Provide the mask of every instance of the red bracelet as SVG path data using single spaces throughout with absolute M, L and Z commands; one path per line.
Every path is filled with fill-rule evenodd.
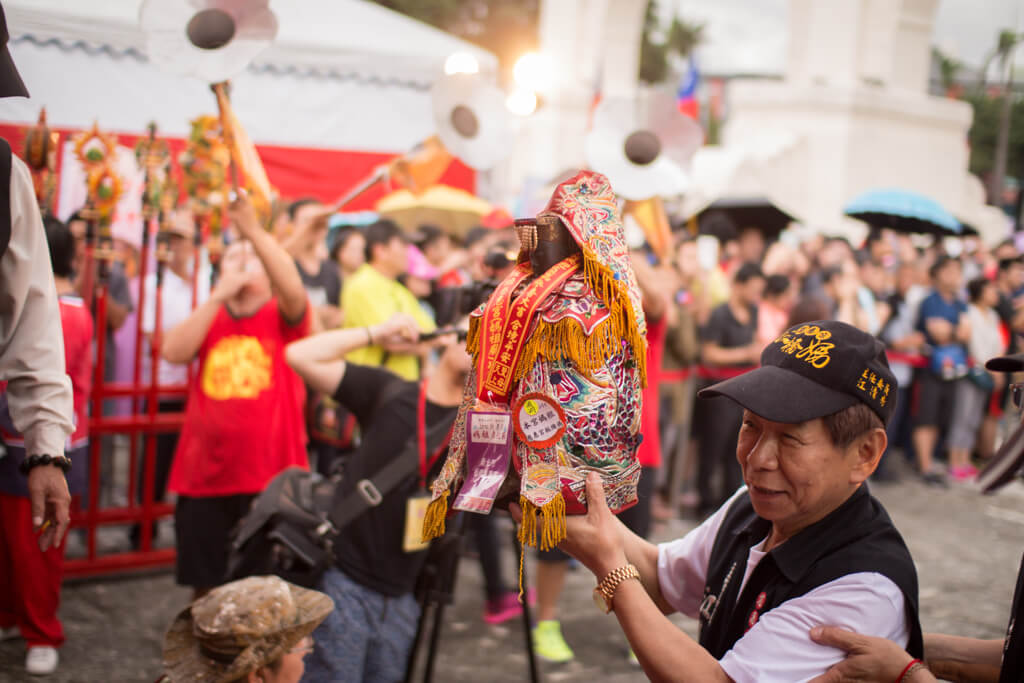
M 902 683 L 907 676 L 916 665 L 920 665 L 920 668 L 925 668 L 921 660 L 915 658 L 911 660 L 903 670 L 894 683 Z

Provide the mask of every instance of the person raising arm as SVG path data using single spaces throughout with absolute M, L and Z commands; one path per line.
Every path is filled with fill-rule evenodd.
M 241 235 L 251 246 L 240 244 L 225 252 L 224 259 L 239 260 L 238 268 L 222 268 L 222 274 L 208 300 L 201 305 L 184 321 L 165 336 L 161 352 L 165 360 L 172 363 L 188 363 L 195 357 L 217 313 L 223 304 L 233 316 L 242 317 L 254 314 L 265 302 L 265 297 L 258 285 L 264 270 L 272 290 L 276 293 L 279 310 L 284 320 L 293 323 L 302 319 L 305 313 L 307 298 L 295 265 L 290 257 L 275 241 L 271 234 L 261 228 L 252 202 L 241 192 L 229 209 L 229 216 Z M 251 258 L 254 251 L 258 261 Z
M 320 333 L 289 344 L 285 351 L 286 361 L 313 390 L 327 394 L 333 394 L 344 376 L 347 366 L 344 356 L 354 350 L 370 344 L 379 346 L 390 351 L 407 350 L 415 345 L 419 335 L 418 322 L 412 316 L 396 312 L 385 322 L 367 327 L 338 329 Z

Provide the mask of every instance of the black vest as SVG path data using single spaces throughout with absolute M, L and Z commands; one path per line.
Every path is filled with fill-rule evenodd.
M 874 572 L 886 576 L 900 588 L 904 596 L 909 634 L 907 652 L 920 659 L 923 654 L 923 638 L 918 616 L 918 587 L 915 567 L 906 545 L 883 508 L 862 485 L 847 501 L 819 522 L 811 525 L 766 554 L 751 573 L 742 593 L 737 595 L 747 564 L 750 549 L 769 535 L 772 523 L 757 516 L 746 492 L 729 509 L 714 541 L 700 613 L 700 644 L 717 659 L 721 659 L 756 621 L 771 609 L 840 577 L 859 572 Z
M 8 246 L 12 231 L 11 218 L 10 193 L 10 184 L 12 169 L 12 151 L 6 140 L 0 137 L 0 257 L 2 257 Z

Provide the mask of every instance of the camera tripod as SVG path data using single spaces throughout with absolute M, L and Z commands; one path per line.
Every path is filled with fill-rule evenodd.
M 429 626 L 429 643 L 422 679 L 424 683 L 430 683 L 433 679 L 434 666 L 439 646 L 445 609 L 453 600 L 458 567 L 465 539 L 466 515 L 473 514 L 462 512 L 455 517 L 447 534 L 433 542 L 440 545 L 436 548 L 435 562 L 428 562 L 421 575 L 421 614 L 406 670 L 405 683 L 412 683 L 419 653 L 424 641 Z M 522 622 L 531 683 L 539 683 L 540 675 L 533 646 L 531 610 L 528 599 L 523 601 Z M 516 560 L 523 566 L 522 583 L 525 592 L 527 584 L 526 570 L 521 557 L 523 550 L 513 527 L 513 545 L 516 551 Z

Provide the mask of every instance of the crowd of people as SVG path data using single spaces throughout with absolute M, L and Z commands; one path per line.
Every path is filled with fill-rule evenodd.
M 453 335 L 417 342 L 439 326 L 451 328 L 514 266 L 519 246 L 513 228 L 475 228 L 461 240 L 427 224 L 409 236 L 386 218 L 366 227 L 331 224 L 326 207 L 312 198 L 293 201 L 270 233 L 260 228 L 252 207 L 243 198 L 231 210 L 233 240 L 223 254 L 212 290 L 206 259 L 194 259 L 190 216 L 182 210 L 168 224 L 169 259 L 163 267 L 159 334 L 155 329 L 155 273 L 147 278 L 143 322 L 147 342 L 159 345 L 161 385 L 185 385 L 190 361 L 200 360 L 187 400 L 160 401 L 159 411 L 186 411 L 183 431 L 158 435 L 154 500 L 176 493 L 175 528 L 179 579 L 200 597 L 223 580 L 230 532 L 268 481 L 287 466 L 311 466 L 328 475 L 344 465 L 373 432 L 367 408 L 340 394 L 339 381 L 311 379 L 308 359 L 286 352 L 289 343 L 321 330 L 350 331 L 344 355 L 357 366 L 382 368 L 412 384 L 444 365 L 441 342 L 453 343 Z M 681 499 L 700 520 L 721 507 L 744 481 L 734 454 L 743 409 L 728 400 L 693 400 L 698 389 L 756 368 L 763 348 L 794 324 L 823 318 L 847 322 L 885 341 L 894 378 L 888 451 L 907 458 L 925 483 L 941 487 L 974 478 L 976 465 L 992 456 L 1000 417 L 1009 400 L 1002 375 L 985 371 L 978 360 L 1015 351 L 1015 333 L 1023 330 L 1024 261 L 1012 241 L 988 250 L 978 240 L 963 239 L 955 256 L 938 240 L 922 249 L 914 237 L 876 229 L 856 248 L 843 238 L 806 234 L 801 240 L 771 239 L 755 226 L 732 230 L 726 217 L 718 216 L 711 235 L 678 230 L 671 256 L 660 261 L 642 247 L 631 255 L 647 320 L 648 361 L 640 504 L 622 515 L 643 538 L 654 520 L 679 512 L 668 508 L 670 478 L 663 464 L 683 469 Z M 91 337 L 92 320 L 81 300 L 82 287 L 98 285 L 82 274 L 83 235 L 49 215 L 45 222 L 65 328 L 65 352 L 76 403 L 73 492 L 84 495 L 86 416 L 94 348 L 75 339 Z M 538 654 L 552 661 L 568 661 L 574 655 L 558 622 L 558 601 L 570 557 L 556 550 L 540 551 L 536 590 L 539 620 L 534 635 Z M 479 517 L 472 526 L 487 580 L 484 619 L 495 624 L 516 616 L 522 608 L 504 577 L 491 517 Z M 45 599 L 26 599 L 32 605 L 52 605 L 48 615 L 28 615 L 29 643 L 57 648 L 63 640 L 55 616 L 59 561 Z M 2 435 L 8 449 L 23 445 L 11 424 Z M 874 477 L 887 480 L 908 469 L 882 465 Z M 13 469 L 4 490 L 26 495 Z M 382 379 L 365 377 L 361 387 L 387 385 Z M 204 263 L 193 292 L 193 263 Z M 106 358 L 131 351 L 113 346 Z

